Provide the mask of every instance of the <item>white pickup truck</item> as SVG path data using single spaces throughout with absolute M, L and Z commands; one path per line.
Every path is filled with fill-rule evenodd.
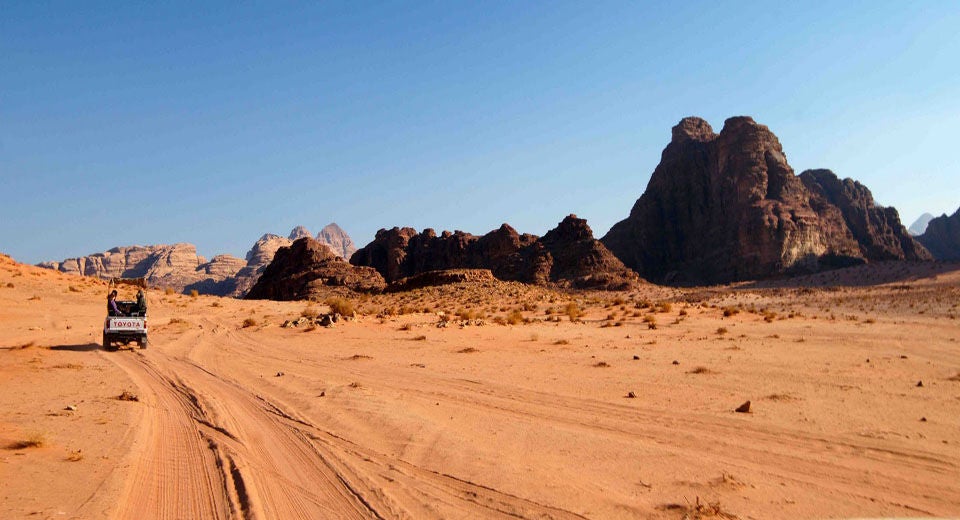
M 146 348 L 148 344 L 147 333 L 148 333 L 146 316 L 135 316 L 113 317 L 108 316 L 105 320 L 103 331 L 103 347 L 108 350 L 115 349 L 114 343 L 127 344 L 133 342 L 137 342 L 141 348 Z M 118 302 L 118 306 L 121 303 L 127 302 Z
M 115 350 L 117 344 L 128 344 L 135 341 L 143 350 L 148 344 L 147 309 L 145 294 L 146 286 L 144 279 L 115 279 L 111 281 L 109 289 L 110 293 L 107 306 L 108 316 L 104 319 L 103 332 L 103 347 L 108 350 Z M 131 285 L 138 288 L 136 300 L 126 301 L 116 300 L 117 288 L 124 285 Z

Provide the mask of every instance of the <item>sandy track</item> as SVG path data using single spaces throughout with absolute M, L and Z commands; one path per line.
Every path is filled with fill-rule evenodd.
M 112 358 L 137 384 L 149 409 L 133 452 L 138 454 L 117 517 L 122 518 L 419 518 L 424 517 L 583 518 L 574 514 L 391 458 L 318 427 L 232 381 L 187 358 L 177 358 L 153 349 L 121 353 Z M 211 336 L 190 335 L 178 341 L 207 347 L 224 345 L 211 342 Z M 385 477 L 403 491 L 388 496 L 380 490 Z

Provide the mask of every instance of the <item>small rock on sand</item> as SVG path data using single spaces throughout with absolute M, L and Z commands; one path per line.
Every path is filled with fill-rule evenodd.
M 748 400 L 735 409 L 735 412 L 740 413 L 750 413 L 751 403 L 752 402 Z

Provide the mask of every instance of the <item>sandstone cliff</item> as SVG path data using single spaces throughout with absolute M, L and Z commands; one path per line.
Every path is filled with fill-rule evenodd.
M 832 171 L 825 169 L 803 171 L 799 176 L 804 185 L 811 193 L 811 206 L 815 208 L 822 207 L 825 202 L 839 208 L 845 223 L 859 244 L 862 256 L 870 260 L 878 261 L 887 260 L 932 260 L 930 253 L 912 237 L 903 226 L 895 208 L 878 206 L 875 202 L 869 189 L 860 183 L 848 178 L 841 180 Z
M 931 220 L 927 226 L 925 233 L 917 238 L 932 254 L 938 260 L 960 260 L 960 208 L 951 216 L 943 215 Z
M 186 291 L 189 287 L 199 283 L 215 284 L 234 276 L 243 264 L 243 261 L 229 255 L 219 255 L 209 262 L 197 253 L 195 245 L 184 243 L 169 245 L 116 247 L 105 252 L 77 258 L 70 258 L 60 262 L 43 262 L 40 266 L 66 273 L 108 279 L 116 277 L 129 278 L 144 277 L 150 286 L 171 288 L 177 291 Z
M 336 254 L 348 260 L 357 249 L 350 236 L 341 228 L 335 223 L 331 223 L 326 226 L 317 234 L 316 239 L 322 243 L 327 244 Z
M 629 288 L 639 282 L 639 277 L 620 262 L 594 237 L 585 220 L 570 215 L 541 239 L 533 235 L 519 233 L 507 224 L 482 236 L 477 236 L 459 231 L 436 234 L 431 228 L 418 233 L 412 228 L 381 229 L 371 243 L 357 251 L 351 258 L 351 264 L 373 267 L 390 282 L 432 271 L 455 269 L 489 269 L 497 279 L 540 284 L 553 283 L 563 286 L 609 289 Z
M 244 298 L 249 299 L 297 300 L 321 297 L 332 288 L 345 288 L 353 291 L 366 292 L 382 291 L 386 285 L 382 276 L 373 268 L 353 266 L 336 254 L 327 246 L 310 237 L 305 237 L 295 241 L 289 246 L 280 247 L 273 259 Z
M 897 212 L 866 207 L 868 191 L 854 186 L 847 192 L 824 188 L 814 194 L 791 169 L 777 137 L 767 128 L 747 117 L 729 118 L 718 135 L 702 118 L 686 118 L 673 128 L 671 142 L 667 145 L 643 195 L 636 202 L 628 218 L 614 225 L 601 241 L 628 266 L 652 281 L 672 283 L 722 283 L 861 263 L 869 259 L 924 258 L 924 252 L 904 236 Z M 810 174 L 807 181 L 820 188 L 830 176 Z

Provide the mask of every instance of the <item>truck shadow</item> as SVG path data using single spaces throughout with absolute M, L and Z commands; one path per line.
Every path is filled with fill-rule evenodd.
M 87 343 L 85 344 L 63 345 L 58 345 L 49 347 L 49 350 L 62 351 L 87 352 L 94 351 L 102 349 L 102 345 L 95 343 Z

